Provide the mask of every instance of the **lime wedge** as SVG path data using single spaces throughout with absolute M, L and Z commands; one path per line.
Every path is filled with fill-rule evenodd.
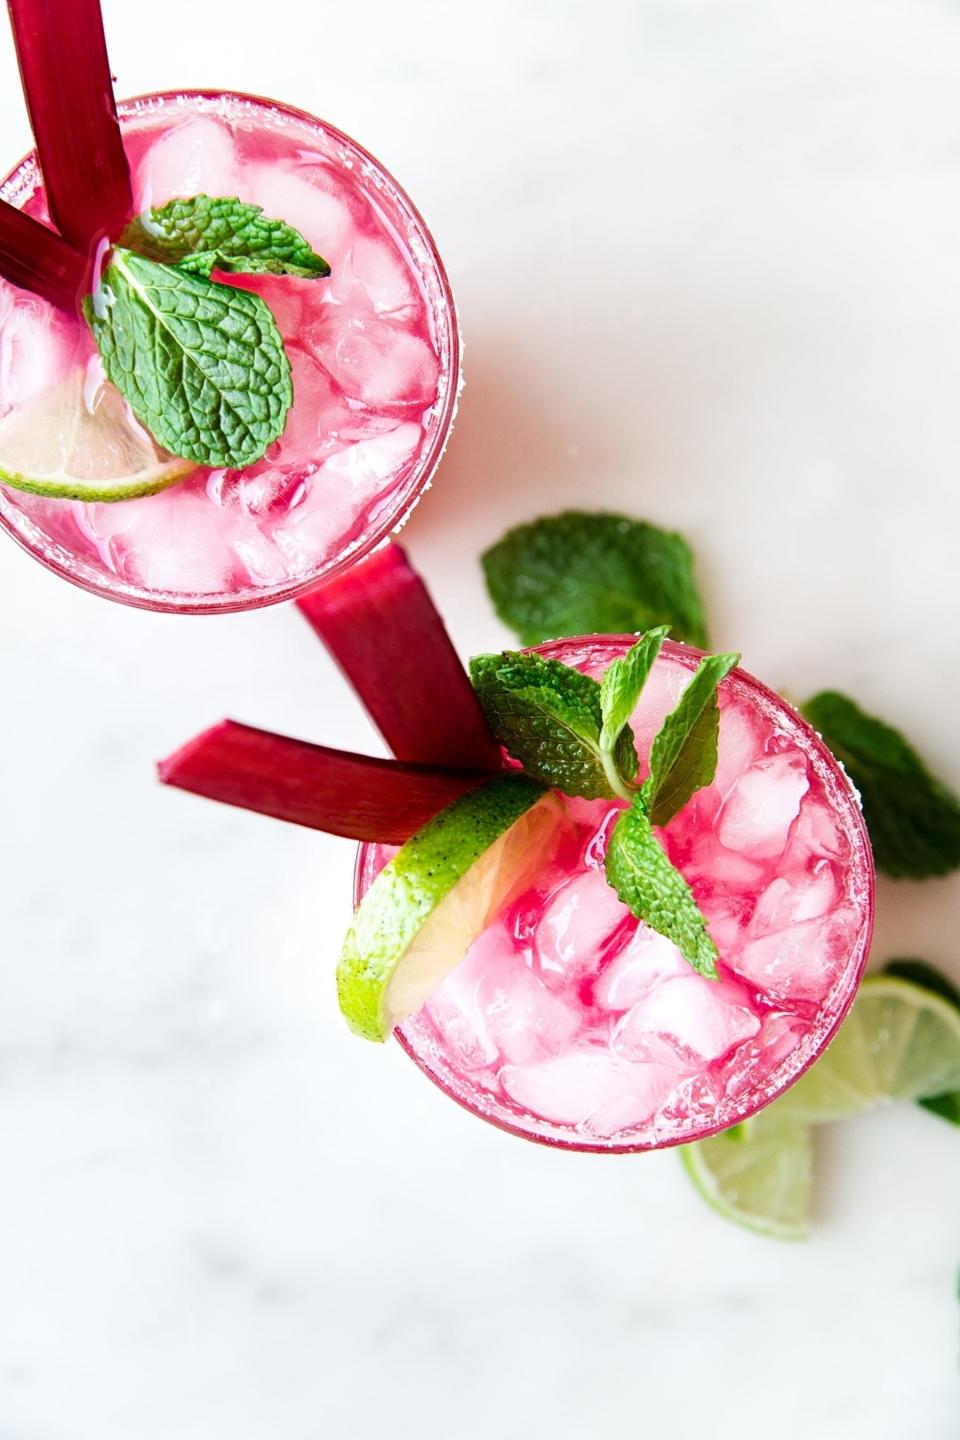
M 382 870 L 363 899 L 345 941 L 337 972 L 339 1005 L 352 1030 L 370 1040 L 385 1041 L 400 1020 L 417 1010 L 463 957 L 472 942 L 510 901 L 523 891 L 555 849 L 564 815 L 558 800 L 540 782 L 520 773 L 501 775 L 454 801 L 420 829 Z
M 160 449 L 130 414 L 119 392 L 110 384 L 101 384 L 89 404 L 85 399 L 83 371 L 77 369 L 66 381 L 9 414 L 0 424 L 0 483 L 46 497 L 108 502 L 133 498 L 162 490 L 195 468 L 193 462 L 172 456 Z
M 711 1138 L 681 1148 L 681 1159 L 696 1188 L 710 1205 L 731 1220 L 752 1229 L 784 1239 L 802 1239 L 808 1232 L 812 1172 L 811 1125 L 858 1113 L 886 1100 L 912 1101 L 928 1096 L 941 1096 L 946 1107 L 960 1088 L 960 1010 L 935 991 L 893 976 L 879 975 L 866 979 L 846 1021 L 828 1049 L 786 1094 L 755 1116 Z
M 696 1189 L 710 1206 L 729 1219 L 759 1233 L 785 1240 L 802 1240 L 808 1236 L 813 1170 L 810 1128 L 765 1112 L 744 1123 L 708 1139 L 681 1147 L 681 1159 Z
M 824 1054 L 772 1108 L 778 1116 L 798 1122 L 816 1123 L 858 1113 L 884 1101 L 914 1101 L 926 1096 L 937 1096 L 960 1089 L 960 1012 L 935 992 L 894 976 L 878 975 L 866 979 L 846 1021 Z

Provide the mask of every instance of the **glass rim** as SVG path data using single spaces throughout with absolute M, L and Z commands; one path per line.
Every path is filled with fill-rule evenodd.
M 845 1019 L 860 987 L 871 951 L 875 916 L 876 880 L 872 849 L 857 791 L 843 767 L 811 725 L 790 702 L 738 665 L 727 677 L 761 699 L 767 708 L 785 713 L 831 779 L 830 808 L 838 813 L 851 846 L 850 864 L 858 866 L 857 902 L 863 916 L 847 963 L 830 992 L 829 1021 L 816 1030 L 816 1043 L 797 1046 L 771 1073 L 777 1084 L 764 1083 L 759 1098 L 752 1091 L 730 1106 L 716 1123 L 702 1125 L 693 1134 L 606 1143 L 561 1133 L 539 1133 L 476 1106 L 433 1069 L 398 1026 L 393 1033 L 402 1050 L 437 1088 L 476 1118 L 521 1139 L 564 1152 L 615 1155 L 641 1154 L 705 1140 L 759 1113 L 791 1087 L 820 1058 Z M 560 652 L 594 646 L 623 652 L 636 642 L 638 634 L 597 634 L 562 638 L 523 648 L 525 652 L 560 659 Z M 367 858 L 376 847 L 375 842 L 360 842 L 354 867 L 353 898 L 355 910 L 367 888 L 364 884 Z M 667 639 L 660 653 L 693 669 L 706 652 L 689 645 Z
M 450 438 L 462 387 L 462 340 L 455 296 L 439 248 L 422 214 L 403 187 L 375 155 L 343 131 L 305 109 L 250 92 L 229 89 L 188 87 L 139 93 L 116 101 L 118 117 L 136 116 L 147 102 L 171 103 L 178 100 L 233 101 L 274 112 L 322 132 L 336 144 L 346 147 L 388 184 L 392 200 L 397 202 L 421 237 L 440 289 L 438 312 L 446 317 L 448 360 L 442 372 L 448 382 L 428 442 L 418 454 L 413 474 L 406 478 L 370 533 L 346 546 L 334 559 L 308 576 L 257 589 L 250 593 L 212 593 L 208 596 L 185 592 L 180 600 L 175 592 L 150 592 L 118 578 L 115 585 L 92 574 L 78 574 L 64 548 L 63 558 L 36 544 L 20 530 L 0 503 L 0 528 L 31 557 L 53 573 L 86 592 L 134 608 L 159 613 L 200 616 L 246 612 L 294 600 L 352 566 L 399 533 L 430 486 Z M 42 184 L 35 148 L 30 150 L 0 179 L 0 193 L 3 197 L 31 169 Z

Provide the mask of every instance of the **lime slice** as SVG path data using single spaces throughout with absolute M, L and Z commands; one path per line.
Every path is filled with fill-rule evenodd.
M 196 468 L 192 462 L 172 456 L 160 449 L 130 414 L 120 394 L 111 384 L 101 384 L 89 405 L 85 400 L 83 371 L 75 370 L 66 381 L 9 414 L 0 424 L 0 483 L 39 495 L 88 501 L 112 501 L 134 498 L 161 490 Z
M 704 1199 L 726 1217 L 756 1231 L 786 1239 L 803 1239 L 808 1232 L 812 1172 L 811 1125 L 860 1112 L 886 1100 L 914 1101 L 926 1096 L 942 1096 L 945 1105 L 960 1088 L 960 1010 L 935 991 L 893 976 L 880 975 L 866 978 L 847 1019 L 826 1051 L 788 1092 L 756 1116 L 712 1138 L 683 1147 L 680 1154 L 686 1170 Z
M 866 979 L 846 1021 L 824 1054 L 772 1108 L 778 1116 L 799 1122 L 816 1123 L 861 1112 L 884 1100 L 914 1101 L 922 1097 L 940 1095 L 960 1089 L 960 1011 L 931 990 L 893 976 L 877 975 Z
M 363 899 L 345 941 L 336 976 L 340 1007 L 352 1029 L 369 1040 L 385 1041 L 400 1020 L 417 1010 L 465 954 L 471 943 L 509 902 L 529 886 L 537 871 L 553 853 L 564 817 L 559 801 L 539 782 L 519 773 L 499 776 L 454 801 L 417 832 L 379 874 Z
M 681 1147 L 681 1160 L 697 1190 L 710 1206 L 729 1219 L 759 1233 L 785 1240 L 802 1240 L 808 1236 L 813 1171 L 810 1129 L 764 1112 L 744 1123 L 708 1139 Z

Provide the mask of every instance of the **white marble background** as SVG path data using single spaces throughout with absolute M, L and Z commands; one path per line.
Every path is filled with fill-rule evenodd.
M 336 1015 L 331 970 L 350 904 L 351 846 L 160 790 L 151 762 L 221 714 L 337 744 L 376 743 L 332 667 L 292 610 L 201 620 L 146 615 L 89 597 L 54 579 L 5 541 L 0 548 L 0 635 L 3 687 L 0 1021 L 0 1429 L 1 1440 L 372 1440 L 574 1440 L 594 1435 L 953 1440 L 960 1430 L 959 1136 L 917 1110 L 879 1114 L 831 1133 L 818 1155 L 817 1237 L 806 1247 L 779 1246 L 731 1228 L 702 1208 L 670 1153 L 643 1158 L 570 1157 L 521 1143 L 461 1114 L 391 1048 L 379 1053 L 350 1037 Z M 587 0 L 253 5 L 105 3 L 120 93 L 194 83 L 272 93 L 325 115 L 372 147 L 408 186 L 435 227 L 461 300 L 469 375 L 458 431 L 437 483 L 406 532 L 464 653 L 506 641 L 485 600 L 475 556 L 510 523 L 571 504 L 606 504 L 682 528 L 696 545 L 718 645 L 741 647 L 752 670 L 797 694 L 840 684 L 907 730 L 938 770 L 958 785 L 957 581 L 960 461 L 960 9 L 955 0 Z M 877 954 L 921 953 L 960 977 L 958 881 L 881 886 Z M 10 44 L 0 41 L 0 114 L 8 160 L 27 145 Z

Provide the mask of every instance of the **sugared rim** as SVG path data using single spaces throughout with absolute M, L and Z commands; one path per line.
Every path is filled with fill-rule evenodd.
M 450 436 L 462 388 L 460 328 L 456 304 L 449 278 L 431 231 L 404 188 L 370 151 L 338 128 L 300 108 L 251 93 L 228 90 L 190 88 L 142 93 L 117 102 L 118 114 L 124 119 L 140 113 L 139 108 L 153 101 L 163 105 L 178 101 L 234 102 L 259 107 L 317 129 L 334 142 L 350 150 L 389 186 L 391 196 L 420 235 L 439 284 L 441 311 L 446 319 L 448 359 L 443 371 L 447 389 L 432 427 L 430 439 L 419 454 L 413 471 L 390 501 L 369 534 L 345 547 L 336 558 L 307 577 L 252 591 L 205 595 L 146 590 L 116 578 L 116 583 L 78 571 L 67 550 L 53 543 L 37 545 L 18 526 L 6 508 L 36 529 L 25 513 L 0 494 L 0 525 L 22 549 L 52 572 L 87 592 L 134 607 L 155 612 L 195 615 L 237 613 L 296 599 L 377 549 L 401 529 L 431 483 Z M 31 166 L 38 171 L 35 150 L 31 150 L 0 181 L 0 196 Z
M 851 846 L 850 865 L 855 869 L 856 895 L 863 917 L 849 964 L 843 970 L 821 1011 L 821 1020 L 773 1072 L 759 1096 L 749 1094 L 732 1103 L 715 1123 L 699 1127 L 690 1133 L 603 1143 L 560 1133 L 538 1133 L 499 1114 L 489 1113 L 460 1093 L 417 1051 L 400 1028 L 394 1032 L 400 1045 L 417 1066 L 441 1091 L 470 1113 L 493 1126 L 531 1142 L 566 1151 L 622 1155 L 664 1149 L 705 1139 L 746 1119 L 769 1105 L 804 1074 L 822 1053 L 845 1018 L 859 988 L 869 956 L 874 924 L 875 876 L 872 851 L 857 792 L 843 768 L 815 730 L 791 704 L 739 666 L 723 681 L 724 686 L 739 685 L 761 703 L 761 708 L 786 718 L 815 764 Z M 623 653 L 636 642 L 636 634 L 577 636 L 528 647 L 530 651 L 563 661 L 569 652 L 603 647 Z M 660 653 L 692 670 L 705 652 L 684 644 L 666 640 Z M 354 877 L 354 905 L 358 905 L 364 891 L 366 860 L 375 847 L 365 843 L 358 848 Z

